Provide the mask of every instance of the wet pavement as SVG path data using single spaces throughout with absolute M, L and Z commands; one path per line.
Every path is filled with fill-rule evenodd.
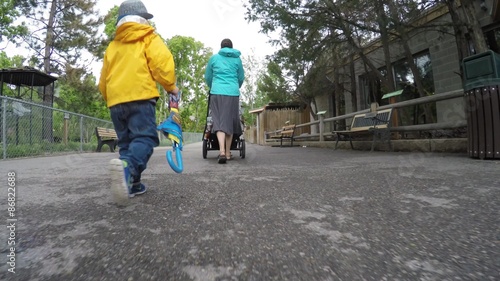
M 146 194 L 132 198 L 129 207 L 119 208 L 112 202 L 109 188 L 108 162 L 119 154 L 103 152 L 0 161 L 0 171 L 4 188 L 0 196 L 5 227 L 0 232 L 0 280 L 264 280 L 500 280 L 500 160 L 475 160 L 464 154 L 383 152 L 356 151 L 309 147 L 272 147 L 247 144 L 244 159 L 237 157 L 239 151 L 232 151 L 235 159 L 224 165 L 217 164 L 217 151 L 209 151 L 207 160 L 202 158 L 201 142 L 184 146 L 184 172 L 178 175 L 166 164 L 165 153 L 169 148 L 157 148 L 142 179 L 150 188 Z M 8 188 L 8 172 L 16 172 L 9 182 L 15 182 L 15 198 Z

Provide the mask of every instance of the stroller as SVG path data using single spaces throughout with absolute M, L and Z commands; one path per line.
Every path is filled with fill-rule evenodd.
M 219 143 L 215 132 L 212 131 L 212 118 L 210 115 L 210 93 L 209 95 L 208 102 L 207 115 L 205 127 L 202 142 L 203 140 L 202 155 L 206 160 L 208 151 L 213 150 L 219 151 L 220 147 L 219 148 Z M 242 116 L 241 103 L 240 101 L 239 115 L 240 113 L 240 121 L 242 128 L 242 134 L 233 134 L 233 137 L 231 145 L 230 150 L 239 150 L 240 158 L 245 158 L 245 140 L 243 134 L 245 128 Z

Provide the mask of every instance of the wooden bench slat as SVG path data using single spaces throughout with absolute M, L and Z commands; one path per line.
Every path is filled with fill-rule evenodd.
M 354 149 L 352 142 L 353 136 L 357 136 L 370 134 L 374 134 L 374 138 L 372 142 L 372 151 L 373 151 L 375 139 L 375 135 L 379 135 L 381 137 L 382 134 L 388 134 L 388 139 L 389 145 L 392 151 L 392 147 L 390 141 L 390 123 L 392 108 L 369 113 L 363 114 L 358 114 L 353 117 L 350 128 L 347 130 L 332 131 L 332 134 L 337 136 L 337 141 L 335 147 L 336 150 L 339 141 L 343 136 L 344 140 L 349 140 L 352 149 Z
M 101 138 L 102 137 L 106 137 L 117 138 L 117 135 L 115 134 L 101 134 L 103 133 L 99 134 Z
M 286 125 L 282 127 L 278 134 L 269 136 L 272 139 L 279 139 L 280 141 L 280 147 L 283 146 L 283 141 L 284 139 L 288 140 L 288 138 L 291 142 L 291 146 L 293 146 L 293 142 L 294 134 L 296 127 L 295 123 L 290 125 Z
M 96 127 L 96 134 L 98 141 L 98 145 L 96 151 L 99 152 L 101 151 L 103 145 L 106 144 L 110 147 L 110 151 L 113 152 L 117 144 L 118 139 L 116 131 L 113 129 L 106 128 L 100 127 Z

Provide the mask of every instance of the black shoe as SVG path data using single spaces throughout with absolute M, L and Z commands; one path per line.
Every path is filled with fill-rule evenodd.
M 218 163 L 221 164 L 225 164 L 227 159 L 225 155 L 219 155 L 218 158 Z

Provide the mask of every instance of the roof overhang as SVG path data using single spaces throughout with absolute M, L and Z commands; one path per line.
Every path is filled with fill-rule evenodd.
M 47 86 L 55 82 L 57 78 L 35 69 L 26 67 L 24 68 L 0 69 L 0 82 L 10 84 L 17 86 Z
M 289 109 L 293 109 L 297 110 L 303 108 L 299 103 L 269 103 L 261 108 L 255 109 L 250 110 L 249 113 L 260 113 L 266 110 L 270 110 Z

